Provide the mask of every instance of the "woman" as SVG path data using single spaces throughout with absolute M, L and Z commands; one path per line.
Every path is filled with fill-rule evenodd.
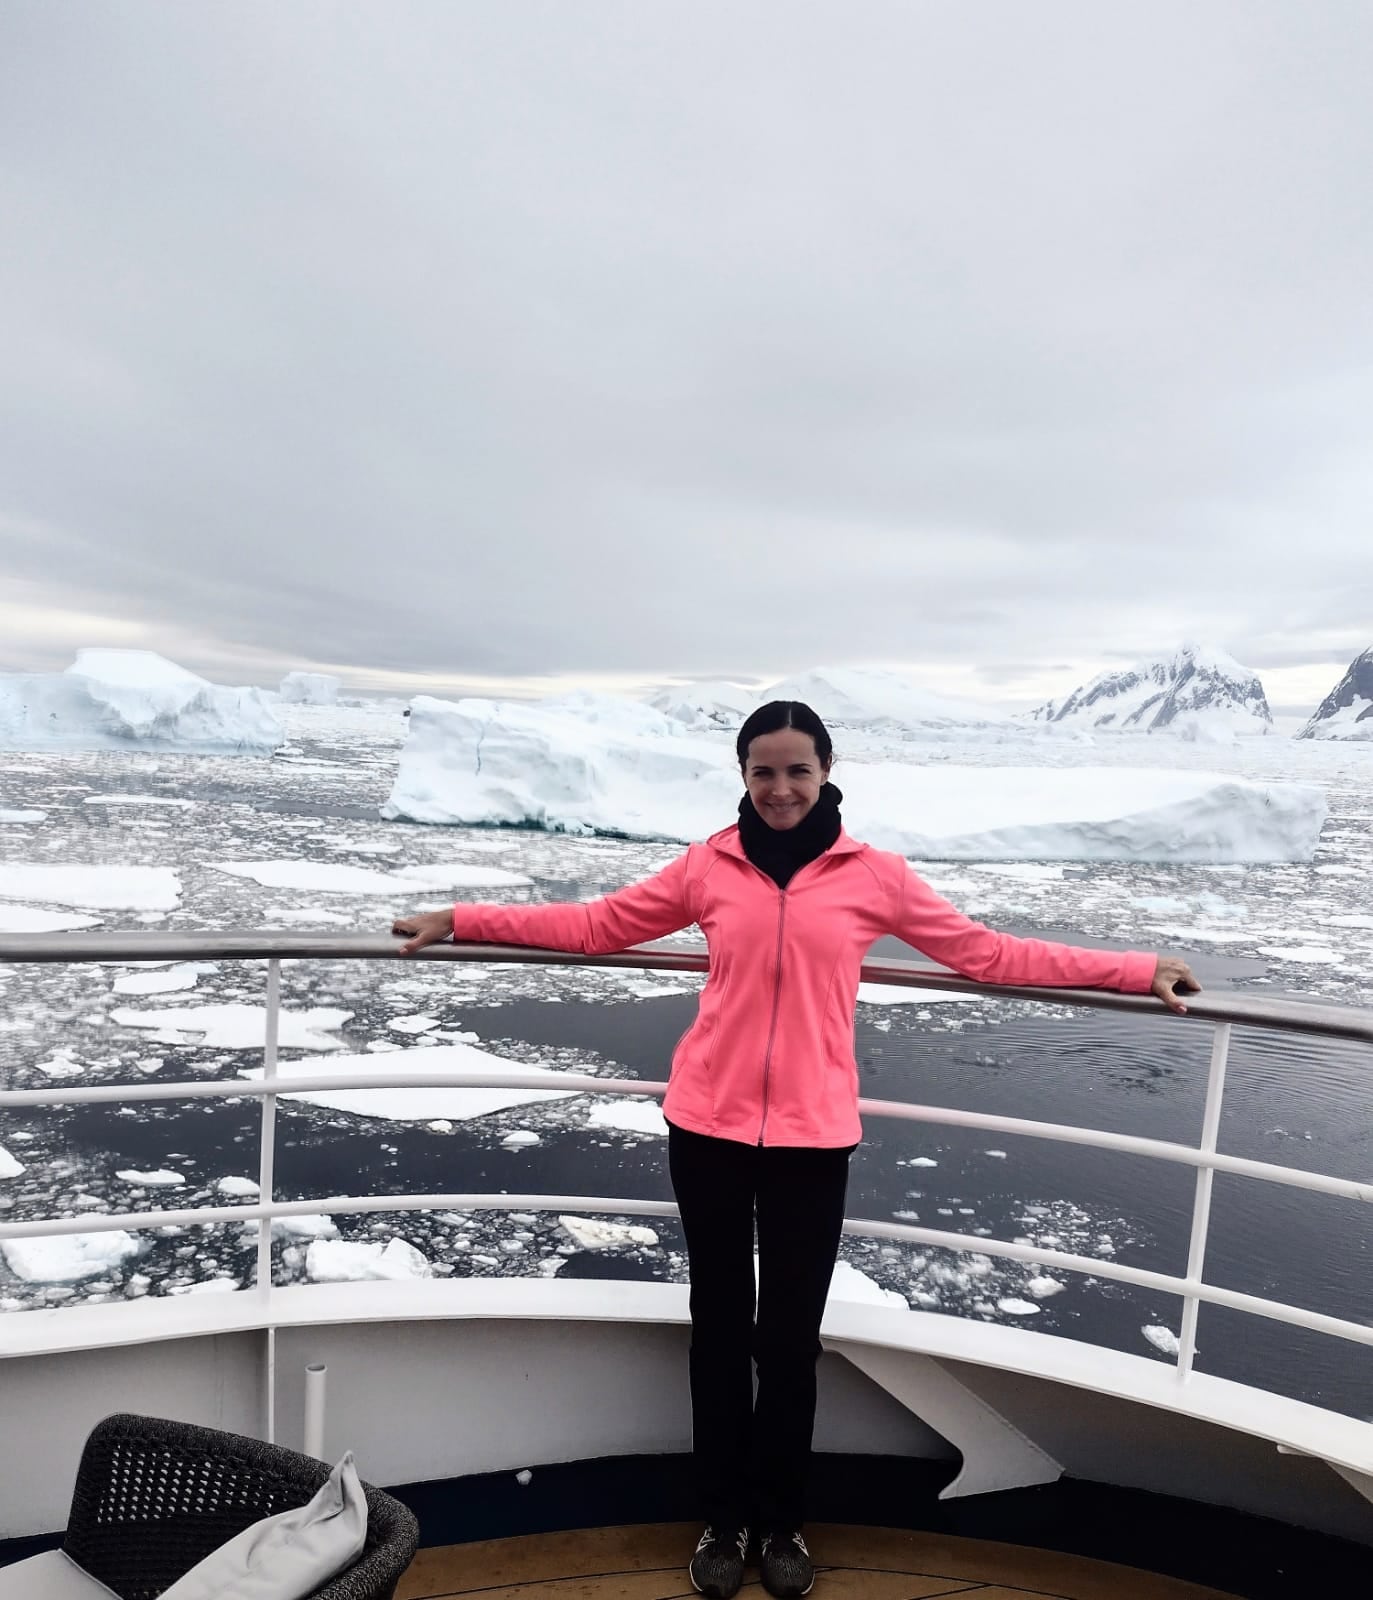
M 772 1596 L 803 1596 L 815 1579 L 802 1531 L 804 1489 L 814 1421 L 820 1325 L 840 1237 L 849 1157 L 861 1138 L 853 1026 L 861 960 L 879 935 L 893 934 L 956 971 L 989 983 L 1103 987 L 1157 995 L 1172 1011 L 1186 1010 L 1175 991 L 1200 989 L 1185 963 L 1175 958 L 1082 949 L 997 933 L 968 919 L 934 893 L 900 856 L 852 840 L 841 827 L 839 790 L 829 781 L 833 744 L 820 718 L 805 704 L 777 700 L 752 713 L 738 734 L 737 753 L 746 790 L 737 823 L 689 849 L 657 875 L 589 904 L 510 907 L 471 905 L 398 919 L 402 956 L 442 939 L 512 943 L 590 954 L 613 952 L 698 923 L 709 942 L 710 970 L 695 1023 L 677 1046 L 663 1109 L 669 1125 L 669 1167 L 689 1254 L 692 1332 L 689 1364 L 695 1464 L 706 1527 L 690 1563 L 691 1581 L 702 1595 L 727 1600 L 740 1586 L 752 1528 L 759 1530 L 761 1581 Z M 755 1319 L 754 1218 L 759 1242 Z

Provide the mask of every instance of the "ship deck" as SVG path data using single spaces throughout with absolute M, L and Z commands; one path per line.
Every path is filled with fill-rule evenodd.
M 806 1531 L 817 1569 L 815 1600 L 934 1600 L 938 1597 L 967 1596 L 969 1600 L 1225 1600 L 1220 1591 L 1114 1564 L 1025 1547 L 909 1531 L 816 1524 Z M 397 1589 L 397 1600 L 447 1600 L 478 1595 L 487 1600 L 690 1600 L 694 1593 L 684 1567 L 699 1528 L 688 1524 L 663 1524 L 551 1533 L 421 1549 Z M 763 1596 L 756 1569 L 750 1567 L 740 1596 Z

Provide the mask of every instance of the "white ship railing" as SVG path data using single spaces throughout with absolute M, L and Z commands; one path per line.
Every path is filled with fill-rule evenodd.
M 270 1295 L 272 1221 L 326 1210 L 332 1214 L 444 1210 L 575 1211 L 620 1215 L 677 1216 L 672 1202 L 581 1195 L 509 1194 L 337 1195 L 290 1202 L 274 1198 L 275 1111 L 279 1096 L 322 1091 L 422 1087 L 534 1087 L 601 1095 L 662 1097 L 666 1083 L 536 1071 L 407 1075 L 402 1064 L 362 1076 L 322 1073 L 296 1078 L 278 1070 L 281 960 L 396 960 L 396 941 L 369 935 L 172 935 L 150 932 L 0 938 L 0 963 L 126 962 L 165 959 L 267 960 L 264 1071 L 260 1079 L 49 1087 L 0 1091 L 0 1111 L 60 1105 L 257 1098 L 261 1103 L 258 1200 L 251 1204 L 122 1212 L 0 1222 L 0 1239 L 87 1234 L 105 1231 L 257 1222 L 257 1292 Z M 1365 1010 L 1233 995 L 1189 997 L 1187 1016 L 1169 1015 L 1153 997 L 1098 991 L 988 985 L 906 961 L 868 961 L 861 972 L 865 982 L 1135 1013 L 1171 1026 L 1211 1029 L 1210 1064 L 1200 1139 L 1196 1146 L 1064 1124 L 870 1099 L 860 1100 L 862 1115 L 1052 1140 L 1191 1166 L 1196 1172 L 1187 1272 L 1177 1276 L 1012 1241 L 868 1219 L 845 1219 L 845 1233 L 969 1254 L 996 1256 L 1177 1295 L 1183 1307 L 1175 1375 L 1184 1383 L 1192 1372 L 1199 1306 L 1217 1305 L 1365 1345 L 1373 1345 L 1373 1327 L 1206 1282 L 1204 1275 L 1214 1173 L 1221 1172 L 1362 1202 L 1373 1202 L 1373 1184 L 1223 1154 L 1216 1150 L 1232 1028 L 1237 1025 L 1373 1043 L 1373 1014 Z M 451 944 L 431 947 L 410 959 L 588 966 L 699 973 L 708 971 L 703 952 L 647 945 L 613 955 L 583 956 L 512 946 Z

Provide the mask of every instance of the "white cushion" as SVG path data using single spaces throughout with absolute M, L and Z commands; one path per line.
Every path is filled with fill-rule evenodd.
M 367 1511 L 365 1498 L 350 1451 L 334 1468 L 325 1484 L 308 1504 L 258 1521 L 209 1555 L 164 1591 L 160 1600 L 301 1600 L 358 1559 L 365 1543 Z
M 108 1600 L 115 1592 L 90 1575 L 62 1551 L 50 1551 L 0 1568 L 0 1600 Z

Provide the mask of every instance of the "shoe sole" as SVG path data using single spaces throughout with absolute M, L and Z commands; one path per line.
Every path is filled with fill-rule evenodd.
M 739 1584 L 726 1595 L 718 1589 L 708 1590 L 702 1587 L 697 1581 L 689 1566 L 688 1575 L 694 1591 L 710 1600 L 732 1600 L 742 1585 L 742 1576 Z

